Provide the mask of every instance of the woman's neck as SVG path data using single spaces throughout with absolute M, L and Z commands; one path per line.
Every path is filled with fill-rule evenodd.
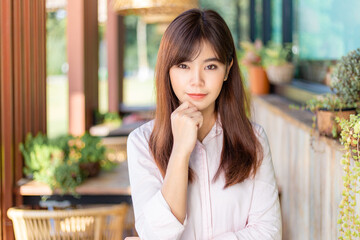
M 203 124 L 199 130 L 198 128 L 198 139 L 201 143 L 203 140 L 208 134 L 214 125 L 214 124 L 216 120 L 216 115 L 214 111 L 209 113 L 204 112 L 203 115 Z

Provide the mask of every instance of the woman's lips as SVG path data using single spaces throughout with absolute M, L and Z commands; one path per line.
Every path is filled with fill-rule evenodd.
M 188 93 L 188 96 L 195 100 L 199 100 L 205 97 L 207 94 L 192 93 Z

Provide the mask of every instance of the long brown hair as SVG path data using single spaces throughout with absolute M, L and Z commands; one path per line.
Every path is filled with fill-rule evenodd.
M 238 65 L 234 43 L 230 31 L 222 17 L 214 11 L 208 10 L 191 9 L 181 14 L 169 25 L 162 38 L 159 49 L 155 73 L 157 94 L 157 103 L 154 127 L 149 142 L 150 150 L 163 177 L 165 177 L 167 167 L 173 144 L 173 137 L 171 127 L 171 114 L 180 104 L 171 86 L 169 71 L 171 67 L 195 57 L 202 41 L 208 41 L 213 47 L 218 59 L 228 67 L 232 59 L 233 64 L 229 72 L 227 81 L 224 82 L 222 89 L 215 103 L 215 112 L 219 114 L 223 131 L 224 138 L 220 165 L 213 181 L 217 179 L 222 172 L 225 174 L 225 188 L 243 181 L 249 177 L 254 176 L 261 162 L 263 155 L 261 145 L 255 134 L 251 123 L 246 114 L 246 109 L 249 109 L 249 103 L 245 93 Z M 189 168 L 189 182 L 194 181 L 194 172 Z

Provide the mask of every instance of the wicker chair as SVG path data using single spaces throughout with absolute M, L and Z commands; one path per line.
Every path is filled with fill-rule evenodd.
M 16 240 L 47 240 L 68 239 L 75 240 L 80 239 L 105 240 L 115 240 L 122 239 L 122 234 L 124 225 L 124 221 L 128 210 L 128 205 L 124 204 L 117 205 L 79 209 L 61 210 L 33 210 L 17 208 L 10 208 L 7 213 L 9 218 L 13 221 L 15 236 Z

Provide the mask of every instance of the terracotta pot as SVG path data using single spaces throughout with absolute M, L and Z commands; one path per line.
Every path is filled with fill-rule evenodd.
M 286 64 L 279 66 L 271 66 L 267 67 L 266 72 L 270 83 L 275 84 L 282 84 L 291 82 L 292 78 L 293 80 L 294 72 L 294 65 L 290 63 L 286 63 Z
M 265 70 L 264 69 L 262 66 L 249 66 L 248 71 L 249 76 L 250 88 L 251 93 L 257 95 L 268 94 L 269 92 L 270 87 Z
M 83 174 L 88 177 L 92 177 L 97 176 L 100 171 L 100 166 L 99 162 L 89 162 L 87 163 L 80 163 L 79 168 L 80 166 L 80 170 L 82 173 Z
M 301 63 L 300 64 L 300 71 L 301 77 L 307 80 L 315 82 L 324 83 L 328 67 L 326 65 L 323 61 L 312 60 L 308 60 Z
M 336 124 L 336 129 L 338 135 L 341 131 L 340 125 L 336 123 L 335 118 L 338 117 L 341 119 L 345 119 L 349 120 L 350 115 L 352 114 L 356 114 L 356 111 L 353 109 L 346 109 L 348 110 L 336 111 L 334 112 L 326 110 L 318 110 L 316 114 L 318 130 L 319 130 L 320 134 L 332 137 L 332 135 L 333 125 Z

